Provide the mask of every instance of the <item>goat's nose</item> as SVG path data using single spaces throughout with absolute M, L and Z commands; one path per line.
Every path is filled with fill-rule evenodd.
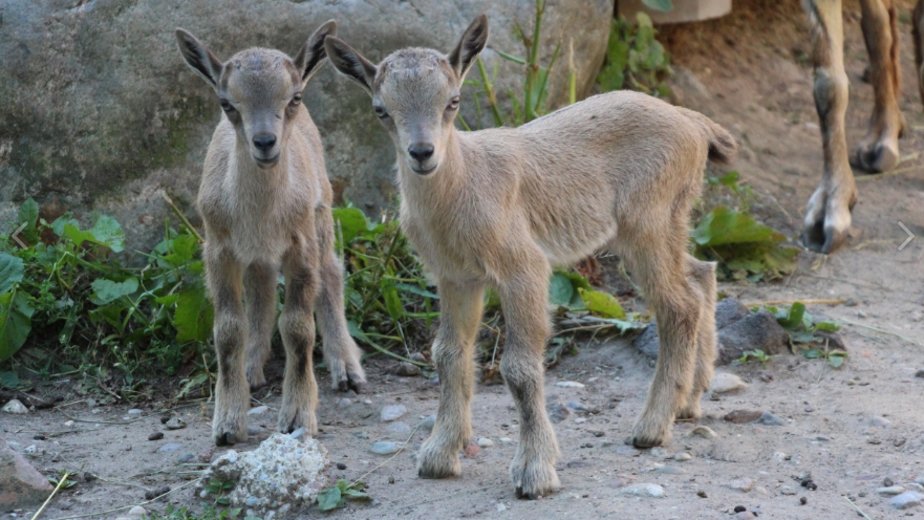
M 276 142 L 276 138 L 275 135 L 268 133 L 259 133 L 253 136 L 253 143 L 256 148 L 263 152 L 266 152 L 272 149 Z
M 413 158 L 419 162 L 425 161 L 433 155 L 434 151 L 433 145 L 429 143 L 413 143 L 408 148 L 408 152 Z

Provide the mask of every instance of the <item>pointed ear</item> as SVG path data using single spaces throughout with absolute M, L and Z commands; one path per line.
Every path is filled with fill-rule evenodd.
M 488 35 L 488 23 L 486 15 L 482 14 L 475 18 L 475 19 L 465 31 L 458 44 L 448 57 L 449 62 L 456 72 L 460 80 L 463 79 L 477 56 L 485 47 Z
M 358 83 L 371 95 L 372 93 L 372 83 L 377 71 L 377 67 L 348 45 L 334 36 L 324 39 L 324 45 L 328 56 L 335 68 Z
M 175 33 L 180 51 L 187 64 L 216 90 L 223 66 L 220 60 L 202 43 L 190 33 L 182 29 L 178 28 Z
M 336 34 L 336 21 L 330 20 L 320 26 L 308 39 L 295 58 L 295 63 L 297 68 L 302 71 L 302 79 L 303 85 L 306 84 L 326 56 L 324 42 L 327 37 Z

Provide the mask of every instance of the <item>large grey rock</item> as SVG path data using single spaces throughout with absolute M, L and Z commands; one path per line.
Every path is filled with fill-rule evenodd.
M 739 358 L 746 351 L 758 349 L 769 355 L 781 354 L 788 351 L 789 341 L 788 333 L 768 311 L 752 312 L 735 299 L 727 298 L 717 303 L 715 314 L 719 352 L 718 365 L 725 365 Z M 655 324 L 651 324 L 638 336 L 633 340 L 633 345 L 648 357 L 656 358 L 659 350 L 659 338 Z
M 4 440 L 0 438 L 0 509 L 4 510 L 32 506 L 44 501 L 52 490 L 52 487 L 47 479 L 33 467 L 29 463 L 25 458 L 8 447 Z
M 59 206 L 81 212 L 93 206 L 115 213 L 127 227 L 129 241 L 160 236 L 166 208 L 160 193 L 166 189 L 190 215 L 208 139 L 222 112 L 211 90 L 182 63 L 173 34 L 175 27 L 187 28 L 208 44 L 223 59 L 249 46 L 272 46 L 294 54 L 319 23 L 332 18 L 339 21 L 338 35 L 376 61 L 393 50 L 410 45 L 450 50 L 470 21 L 482 11 L 489 15 L 491 34 L 484 56 L 490 72 L 499 64 L 496 86 L 501 96 L 521 90 L 522 74 L 518 66 L 499 58 L 494 49 L 523 56 L 522 44 L 514 37 L 514 24 L 529 28 L 533 17 L 533 0 L 413 1 L 365 0 L 230 0 L 207 2 L 134 0 L 6 0 L 0 4 L 0 202 L 0 229 L 10 227 L 11 207 L 31 195 L 43 203 L 59 198 Z M 304 98 L 323 135 L 328 167 L 337 194 L 370 212 L 381 208 L 394 197 L 392 170 L 394 160 L 391 142 L 376 122 L 365 94 L 326 65 L 314 78 Z M 571 41 L 579 93 L 588 92 L 604 56 L 613 8 L 611 0 L 548 0 L 542 35 L 544 63 L 561 41 L 563 53 L 551 77 L 551 100 L 561 101 L 567 90 L 567 50 Z M 463 115 L 473 123 L 475 87 L 467 86 L 463 94 Z

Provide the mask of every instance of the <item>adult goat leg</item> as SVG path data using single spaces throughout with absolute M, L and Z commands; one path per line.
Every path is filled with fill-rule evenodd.
M 851 211 L 857 200 L 857 190 L 848 159 L 845 131 L 845 116 L 848 100 L 848 82 L 843 63 L 843 31 L 841 0 L 805 0 L 805 6 L 812 24 L 814 75 L 814 95 L 823 141 L 824 170 L 821 182 L 809 200 L 805 214 L 802 239 L 806 247 L 824 253 L 830 253 L 844 243 L 851 222 Z

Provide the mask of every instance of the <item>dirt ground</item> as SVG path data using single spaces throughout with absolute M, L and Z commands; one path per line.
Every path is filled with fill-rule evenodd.
M 911 3 L 905 0 L 900 23 L 904 88 L 901 104 L 911 129 L 900 143 L 905 160 L 894 173 L 875 177 L 859 175 L 860 202 L 854 211 L 854 233 L 847 247 L 829 257 L 802 252 L 797 273 L 776 284 L 723 283 L 720 290 L 747 303 L 772 300 L 845 299 L 853 305 L 809 306 L 810 311 L 841 321 L 850 357 L 841 370 L 797 356 L 777 356 L 768 363 L 724 367 L 751 383 L 743 392 L 705 399 L 702 423 L 716 432 L 714 440 L 690 435 L 695 424 L 676 424 L 672 443 L 662 449 L 639 451 L 623 445 L 640 410 L 653 372 L 652 363 L 623 340 L 588 343 L 547 374 L 547 394 L 580 403 L 592 412 L 575 413 L 555 425 L 563 451 L 558 467 L 563 490 L 536 502 L 515 499 L 506 470 L 514 451 L 518 428 L 512 401 L 504 386 L 479 386 L 473 408 L 476 437 L 488 437 L 495 444 L 464 460 L 462 477 L 439 481 L 417 479 L 413 456 L 426 434 L 416 430 L 405 451 L 365 478 L 373 502 L 350 505 L 327 516 L 334 518 L 585 518 L 692 519 L 734 517 L 735 505 L 771 519 L 843 519 L 864 513 L 866 518 L 924 517 L 924 504 L 899 512 L 877 490 L 887 478 L 909 489 L 924 475 L 924 378 L 914 375 L 924 368 L 924 120 L 914 77 L 908 15 Z M 672 28 L 663 32 L 678 72 L 672 85 L 684 105 L 704 112 L 732 130 L 744 148 L 735 166 L 759 194 L 762 216 L 796 237 L 804 205 L 821 175 L 821 145 L 812 96 L 807 23 L 796 0 L 775 1 L 736 2 L 734 15 L 714 22 Z M 35 444 L 34 464 L 47 475 L 67 468 L 100 476 L 63 492 L 45 512 L 44 518 L 115 517 L 103 511 L 143 502 L 145 490 L 185 485 L 191 466 L 177 461 L 210 456 L 209 404 L 195 402 L 174 410 L 189 426 L 148 442 L 148 434 L 162 430 L 159 407 L 146 406 L 141 416 L 126 420 L 128 406 L 91 408 L 80 402 L 61 409 L 0 416 L 0 435 L 24 448 Z M 386 375 L 390 363 L 380 360 L 369 363 L 372 393 L 348 398 L 322 387 L 319 439 L 342 469 L 331 469 L 334 478 L 356 479 L 385 460 L 368 449 L 378 439 L 404 440 L 408 433 L 391 433 L 378 414 L 385 404 L 404 404 L 409 412 L 399 420 L 413 427 L 437 408 L 438 388 L 426 379 Z M 848 138 L 851 145 L 861 139 L 872 102 L 872 87 L 859 81 L 866 63 L 857 2 L 847 1 L 845 59 L 851 83 Z M 722 419 L 729 411 L 766 410 L 783 419 L 784 425 L 733 424 Z M 654 483 L 665 488 L 664 498 L 626 496 L 619 489 L 630 483 Z M 260 431 L 244 448 L 252 447 L 268 435 L 275 419 L 271 412 L 253 418 Z M 175 504 L 194 504 L 190 486 L 167 497 Z M 898 246 L 905 239 L 899 220 L 920 237 L 899 252 Z M 805 488 L 794 478 L 810 474 L 818 489 Z M 580 381 L 584 388 L 560 388 L 558 381 Z M 32 512 L 22 511 L 2 518 L 28 518 Z M 169 442 L 180 446 L 173 451 L 157 451 Z M 687 461 L 672 458 L 683 451 L 693 456 Z M 265 401 L 271 407 L 278 402 L 278 391 Z M 325 516 L 313 508 L 304 517 Z M 162 510 L 165 500 L 146 507 Z

